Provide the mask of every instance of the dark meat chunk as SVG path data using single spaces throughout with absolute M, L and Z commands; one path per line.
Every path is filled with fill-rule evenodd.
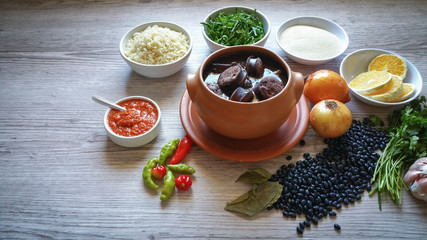
M 242 87 L 246 89 L 249 89 L 253 87 L 252 81 L 250 79 L 246 79 Z
M 217 73 L 221 73 L 227 69 L 227 68 L 231 67 L 231 64 L 216 63 L 212 63 L 212 72 Z
M 264 72 L 264 67 L 262 61 L 259 57 L 249 56 L 246 61 L 246 70 L 248 73 L 248 75 L 253 77 L 258 78 L 262 77 Z
M 257 83 L 256 81 L 254 88 L 253 86 L 252 90 L 257 98 L 260 100 L 262 100 L 261 95 L 259 89 L 259 82 L 260 84 L 259 80 Z
M 211 91 L 220 96 L 222 96 L 223 93 L 217 84 L 210 83 L 206 85 Z
M 243 85 L 245 81 L 247 78 L 247 74 L 245 70 L 239 65 L 235 65 L 228 68 L 223 72 L 220 75 L 218 79 L 218 84 L 221 90 L 228 96 L 230 96 L 239 86 Z
M 238 64 L 239 63 L 233 62 L 231 63 L 212 63 L 211 68 L 212 68 L 212 72 L 215 73 L 221 73 L 223 72 L 228 68 L 232 66 L 234 66 Z
M 254 93 L 249 89 L 245 89 L 241 87 L 238 87 L 233 93 L 230 98 L 230 100 L 234 101 L 245 102 L 251 102 L 254 98 Z
M 271 76 L 267 76 L 263 78 L 255 85 L 255 86 L 253 90 L 259 100 L 265 100 L 274 96 L 280 92 L 284 87 L 284 86 L 281 80 L 275 77 Z

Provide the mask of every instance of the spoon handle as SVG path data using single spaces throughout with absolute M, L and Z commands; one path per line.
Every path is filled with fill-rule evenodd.
M 92 96 L 92 100 L 102 105 L 112 108 L 122 111 L 124 111 L 127 109 L 125 108 L 120 106 L 103 98 L 99 96 Z

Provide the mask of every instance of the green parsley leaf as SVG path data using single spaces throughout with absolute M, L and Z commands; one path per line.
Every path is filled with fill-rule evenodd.
M 427 156 L 427 118 L 426 97 L 422 96 L 410 102 L 406 107 L 401 110 L 397 110 L 388 116 L 389 123 L 389 127 L 388 131 L 390 139 L 386 147 L 378 160 L 371 183 L 377 182 L 370 194 L 377 192 L 379 200 L 379 206 L 381 211 L 381 195 L 385 194 L 386 200 L 388 194 L 396 204 L 401 204 L 401 192 L 404 186 L 403 175 L 407 168 L 413 164 L 419 158 Z
M 245 45 L 252 44 L 262 39 L 265 35 L 264 27 L 261 21 L 257 15 L 255 9 L 255 13 L 250 13 L 239 9 L 234 13 L 226 14 L 223 12 L 219 12 L 216 18 L 210 19 L 205 22 L 200 23 L 205 26 L 205 31 L 207 36 L 213 41 L 219 44 L 227 46 Z

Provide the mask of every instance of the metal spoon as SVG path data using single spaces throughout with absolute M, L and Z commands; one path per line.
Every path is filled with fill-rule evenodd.
M 92 100 L 102 105 L 112 108 L 122 111 L 124 111 L 127 109 L 125 108 L 120 106 L 103 98 L 99 96 L 92 96 Z

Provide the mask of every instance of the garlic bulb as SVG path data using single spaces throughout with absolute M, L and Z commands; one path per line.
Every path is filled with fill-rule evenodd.
M 403 179 L 406 185 L 409 189 L 414 197 L 423 200 L 427 202 L 427 159 L 426 157 L 418 159 L 412 166 L 411 166 L 406 174 Z

